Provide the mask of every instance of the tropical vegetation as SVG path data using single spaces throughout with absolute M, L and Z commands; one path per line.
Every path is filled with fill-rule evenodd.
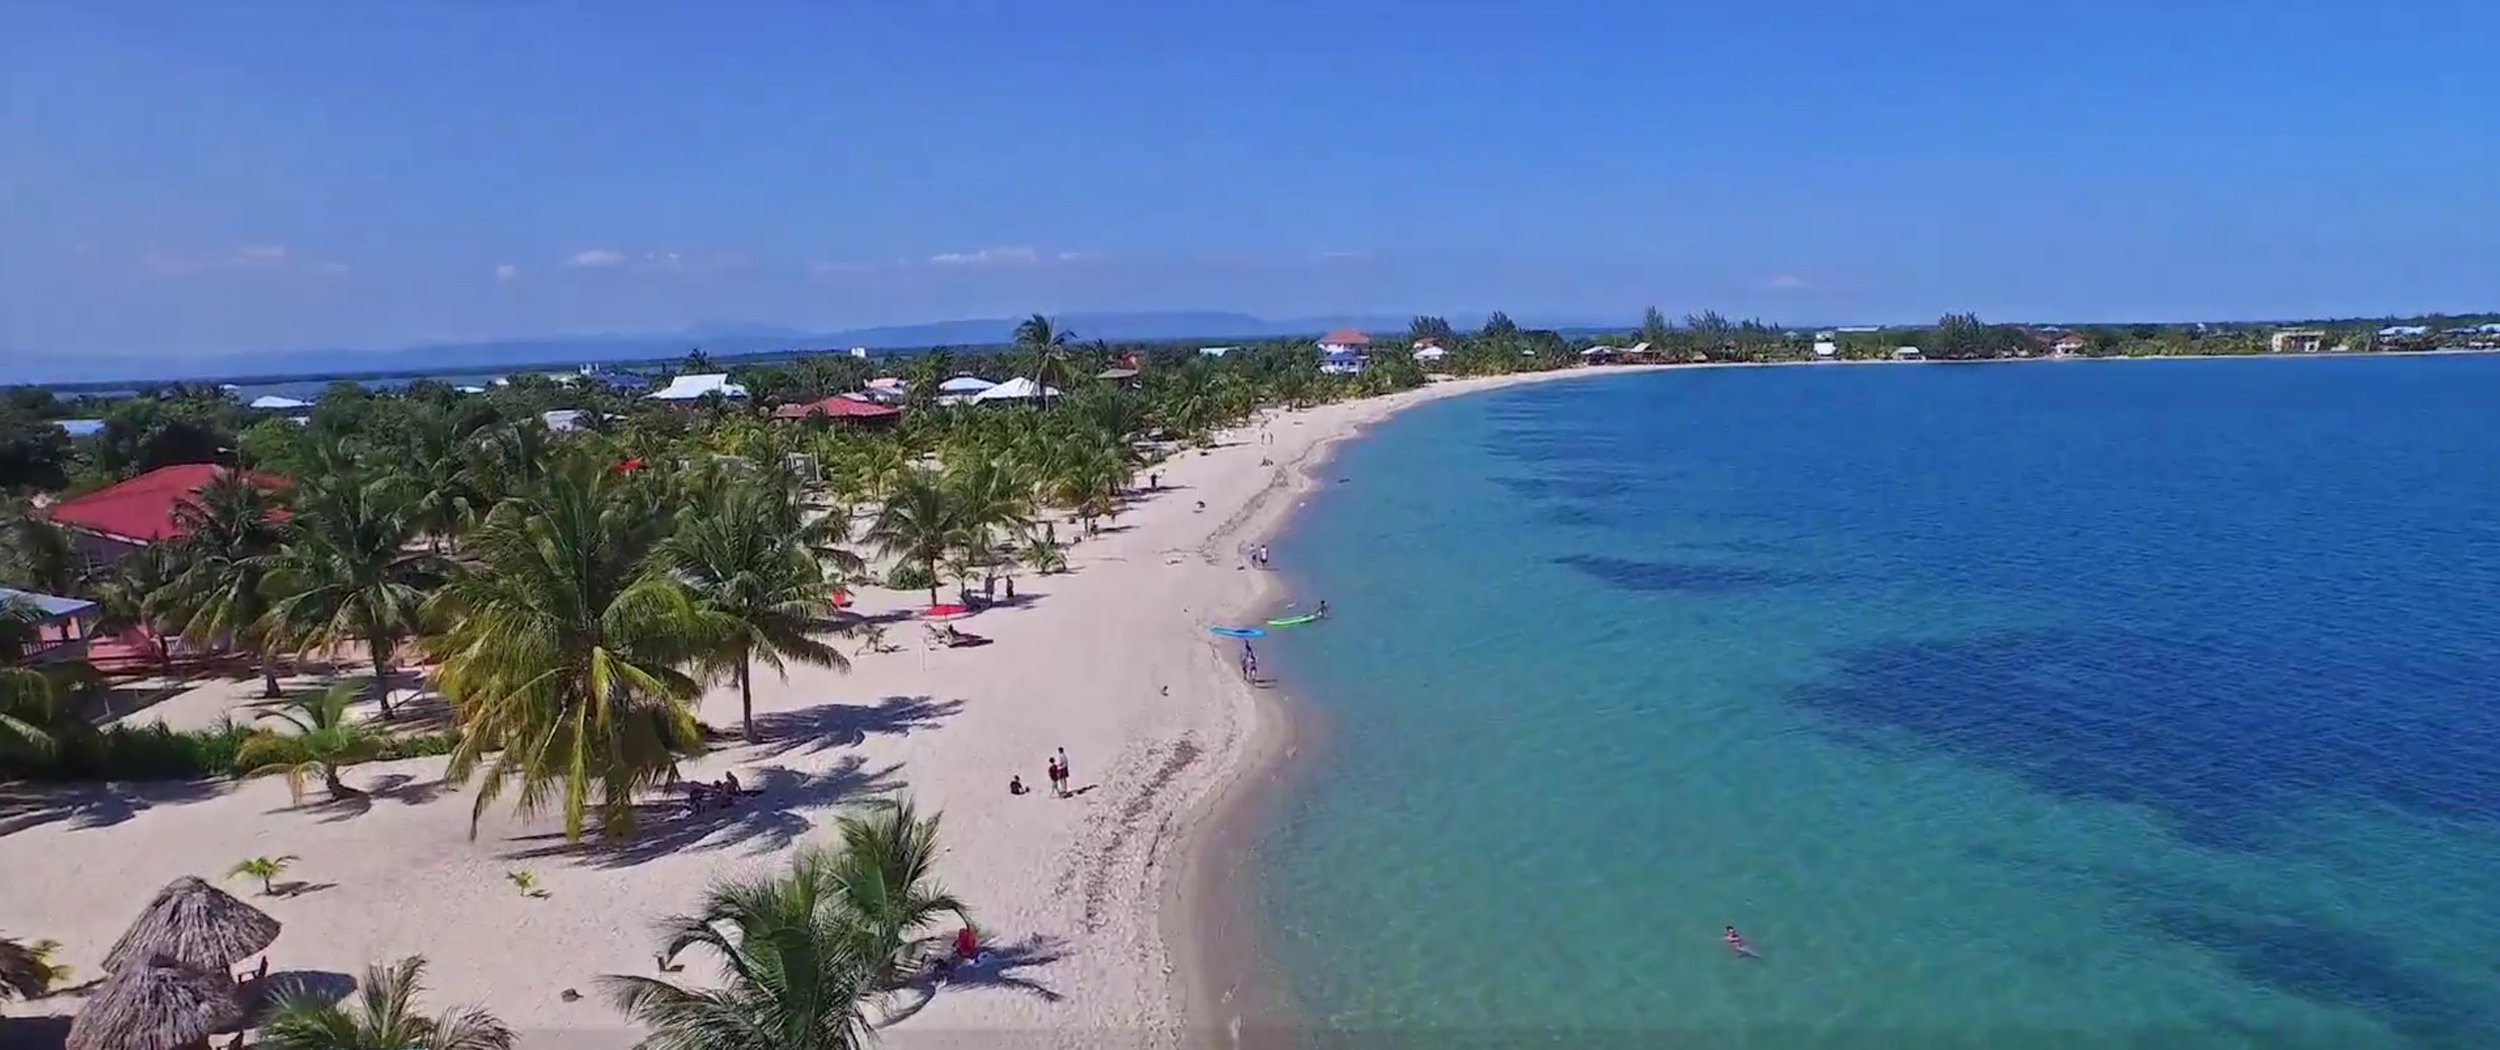
M 310 990 L 282 994 L 262 1022 L 254 1046 L 278 1050 L 510 1050 L 515 1036 L 497 1017 L 478 1009 L 458 1009 L 431 1016 L 421 1012 L 418 1003 L 426 961 L 420 956 L 409 956 L 390 966 L 369 966 L 351 1001 L 339 1002 Z
M 875 1024 L 893 1018 L 899 993 L 944 957 L 951 928 L 971 925 L 963 904 L 937 886 L 932 875 L 939 819 L 921 816 L 906 802 L 866 817 L 844 818 L 838 848 L 803 850 L 785 873 L 723 884 L 710 892 L 699 911 L 663 922 L 663 963 L 693 949 L 711 956 L 728 980 L 718 988 L 688 988 L 652 977 L 613 975 L 601 979 L 614 1004 L 651 1031 L 640 1045 L 645 1050 L 848 1050 L 871 1043 Z

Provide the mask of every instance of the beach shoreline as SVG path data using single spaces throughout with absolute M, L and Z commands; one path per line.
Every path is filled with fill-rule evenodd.
M 1257 687 L 1235 680 L 1223 698 L 1233 723 L 1247 727 L 1232 753 L 1216 764 L 1199 796 L 1180 804 L 1183 830 L 1161 894 L 1161 930 L 1172 968 L 1171 1009 L 1186 1048 L 1208 1050 L 1219 1047 L 1286 1050 L 1292 1044 L 1277 1027 L 1292 1013 L 1280 990 L 1259 984 L 1260 949 L 1250 846 L 1270 825 L 1282 796 L 1319 758 L 1325 734 L 1316 714 L 1274 679 Z M 1289 530 L 1342 451 L 1396 414 L 1430 402 L 1567 378 L 1659 372 L 1687 366 L 1631 365 L 1445 380 L 1415 390 L 1325 407 L 1347 410 L 1330 418 L 1292 461 L 1277 465 L 1255 508 L 1209 537 L 1210 548 L 1237 537 L 1232 555 Z M 1224 612 L 1233 623 L 1262 621 L 1285 594 L 1289 574 L 1273 571 L 1256 574 L 1256 586 Z M 1278 411 L 1250 429 L 1260 430 L 1298 414 Z
M 848 637 L 849 671 L 800 666 L 754 683 L 760 744 L 732 740 L 683 766 L 689 780 L 736 774 L 756 800 L 731 812 L 693 814 L 657 806 L 640 834 L 622 844 L 565 844 L 556 814 L 516 815 L 508 799 L 471 820 L 471 790 L 443 782 L 444 757 L 356 764 L 344 778 L 369 797 L 355 806 L 291 797 L 282 779 L 7 787 L 0 806 L 0 931 L 62 943 L 60 961 L 87 976 L 157 888 L 183 875 L 218 882 L 283 923 L 272 970 L 352 975 L 410 954 L 428 958 L 429 1003 L 486 1008 L 520 1033 L 523 1050 L 631 1045 L 635 1030 L 595 992 L 602 974 L 652 975 L 661 920 L 694 908 L 713 884 L 782 872 L 795 852 L 835 840 L 839 818 L 879 799 L 908 798 L 944 819 L 938 878 L 970 907 L 996 955 L 983 978 L 912 990 L 888 1043 L 1012 1041 L 1043 1046 L 1176 1046 L 1230 1025 L 1251 959 L 1206 933 L 1223 914 L 1248 924 L 1247 899 L 1210 901 L 1190 880 L 1256 832 L 1252 822 L 1304 730 L 1287 697 L 1245 685 L 1212 625 L 1268 616 L 1290 574 L 1252 571 L 1242 552 L 1283 528 L 1321 482 L 1332 453 L 1382 420 L 1420 403 L 1543 381 L 1633 372 L 1629 366 L 1442 381 L 1413 391 L 1262 415 L 1205 449 L 1182 449 L 1158 465 L 1099 536 L 1059 521 L 1070 571 L 1020 577 L 1017 597 L 960 622 L 985 644 L 951 649 L 923 639 L 915 616 L 927 593 L 861 587 L 851 612 L 885 626 L 883 646 Z M 262 711 L 257 677 L 203 678 L 122 721 L 195 730 Z M 249 857 L 289 857 L 290 892 L 270 895 L 225 873 Z M 1073 757 L 1075 796 L 1057 800 L 1044 790 L 1043 760 L 1063 747 Z M 403 726 L 448 718 L 438 696 L 401 694 Z M 721 684 L 701 699 L 700 715 L 716 724 L 737 716 L 737 691 Z M 13 1012 L 64 1015 L 84 1005 L 75 993 L 13 1007 Z M 668 980 L 709 988 L 724 976 L 699 958 Z M 287 689 L 320 689 L 318 679 L 289 675 Z M 1034 790 L 1017 797 L 1005 790 L 1012 774 Z

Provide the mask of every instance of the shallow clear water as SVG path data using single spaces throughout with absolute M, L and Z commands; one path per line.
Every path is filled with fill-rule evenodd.
M 1575 380 L 1423 405 L 1341 453 L 1332 483 L 1275 549 L 1279 562 L 1333 619 L 1273 636 L 1268 647 L 1327 739 L 1258 849 L 1264 968 L 1325 1045 L 1403 1035 L 1535 1045 L 1825 1045 L 2500 1046 L 2500 358 L 2451 358 L 1716 370 Z M 1764 958 L 1733 960 L 1717 941 L 1723 923 L 1743 928 Z

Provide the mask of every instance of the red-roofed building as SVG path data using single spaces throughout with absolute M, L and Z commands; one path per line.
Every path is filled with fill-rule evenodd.
M 866 426 L 888 424 L 901 415 L 902 409 L 847 395 L 837 395 L 813 402 L 783 405 L 774 409 L 773 418 L 784 420 L 798 420 L 821 416 L 838 422 Z
M 51 520 L 71 531 L 91 566 L 111 565 L 140 547 L 181 538 L 184 532 L 176 511 L 194 495 L 231 468 L 214 464 L 182 464 L 159 468 L 105 488 L 54 504 L 47 513 Z M 284 487 L 284 478 L 253 472 L 251 480 L 266 491 Z
M 1329 333 L 1320 339 L 1320 348 L 1325 353 L 1361 353 L 1367 351 L 1371 342 L 1371 337 L 1364 333 L 1351 329 L 1339 329 Z

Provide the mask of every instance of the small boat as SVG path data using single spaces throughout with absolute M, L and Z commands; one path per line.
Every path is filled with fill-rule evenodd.
M 1317 621 L 1319 617 L 1316 613 L 1295 616 L 1271 619 L 1266 622 L 1270 626 L 1279 627 L 1300 625 Z
M 1207 629 L 1212 633 L 1220 636 L 1236 638 L 1251 638 L 1262 637 L 1267 633 L 1263 628 L 1247 627 L 1212 626 Z

